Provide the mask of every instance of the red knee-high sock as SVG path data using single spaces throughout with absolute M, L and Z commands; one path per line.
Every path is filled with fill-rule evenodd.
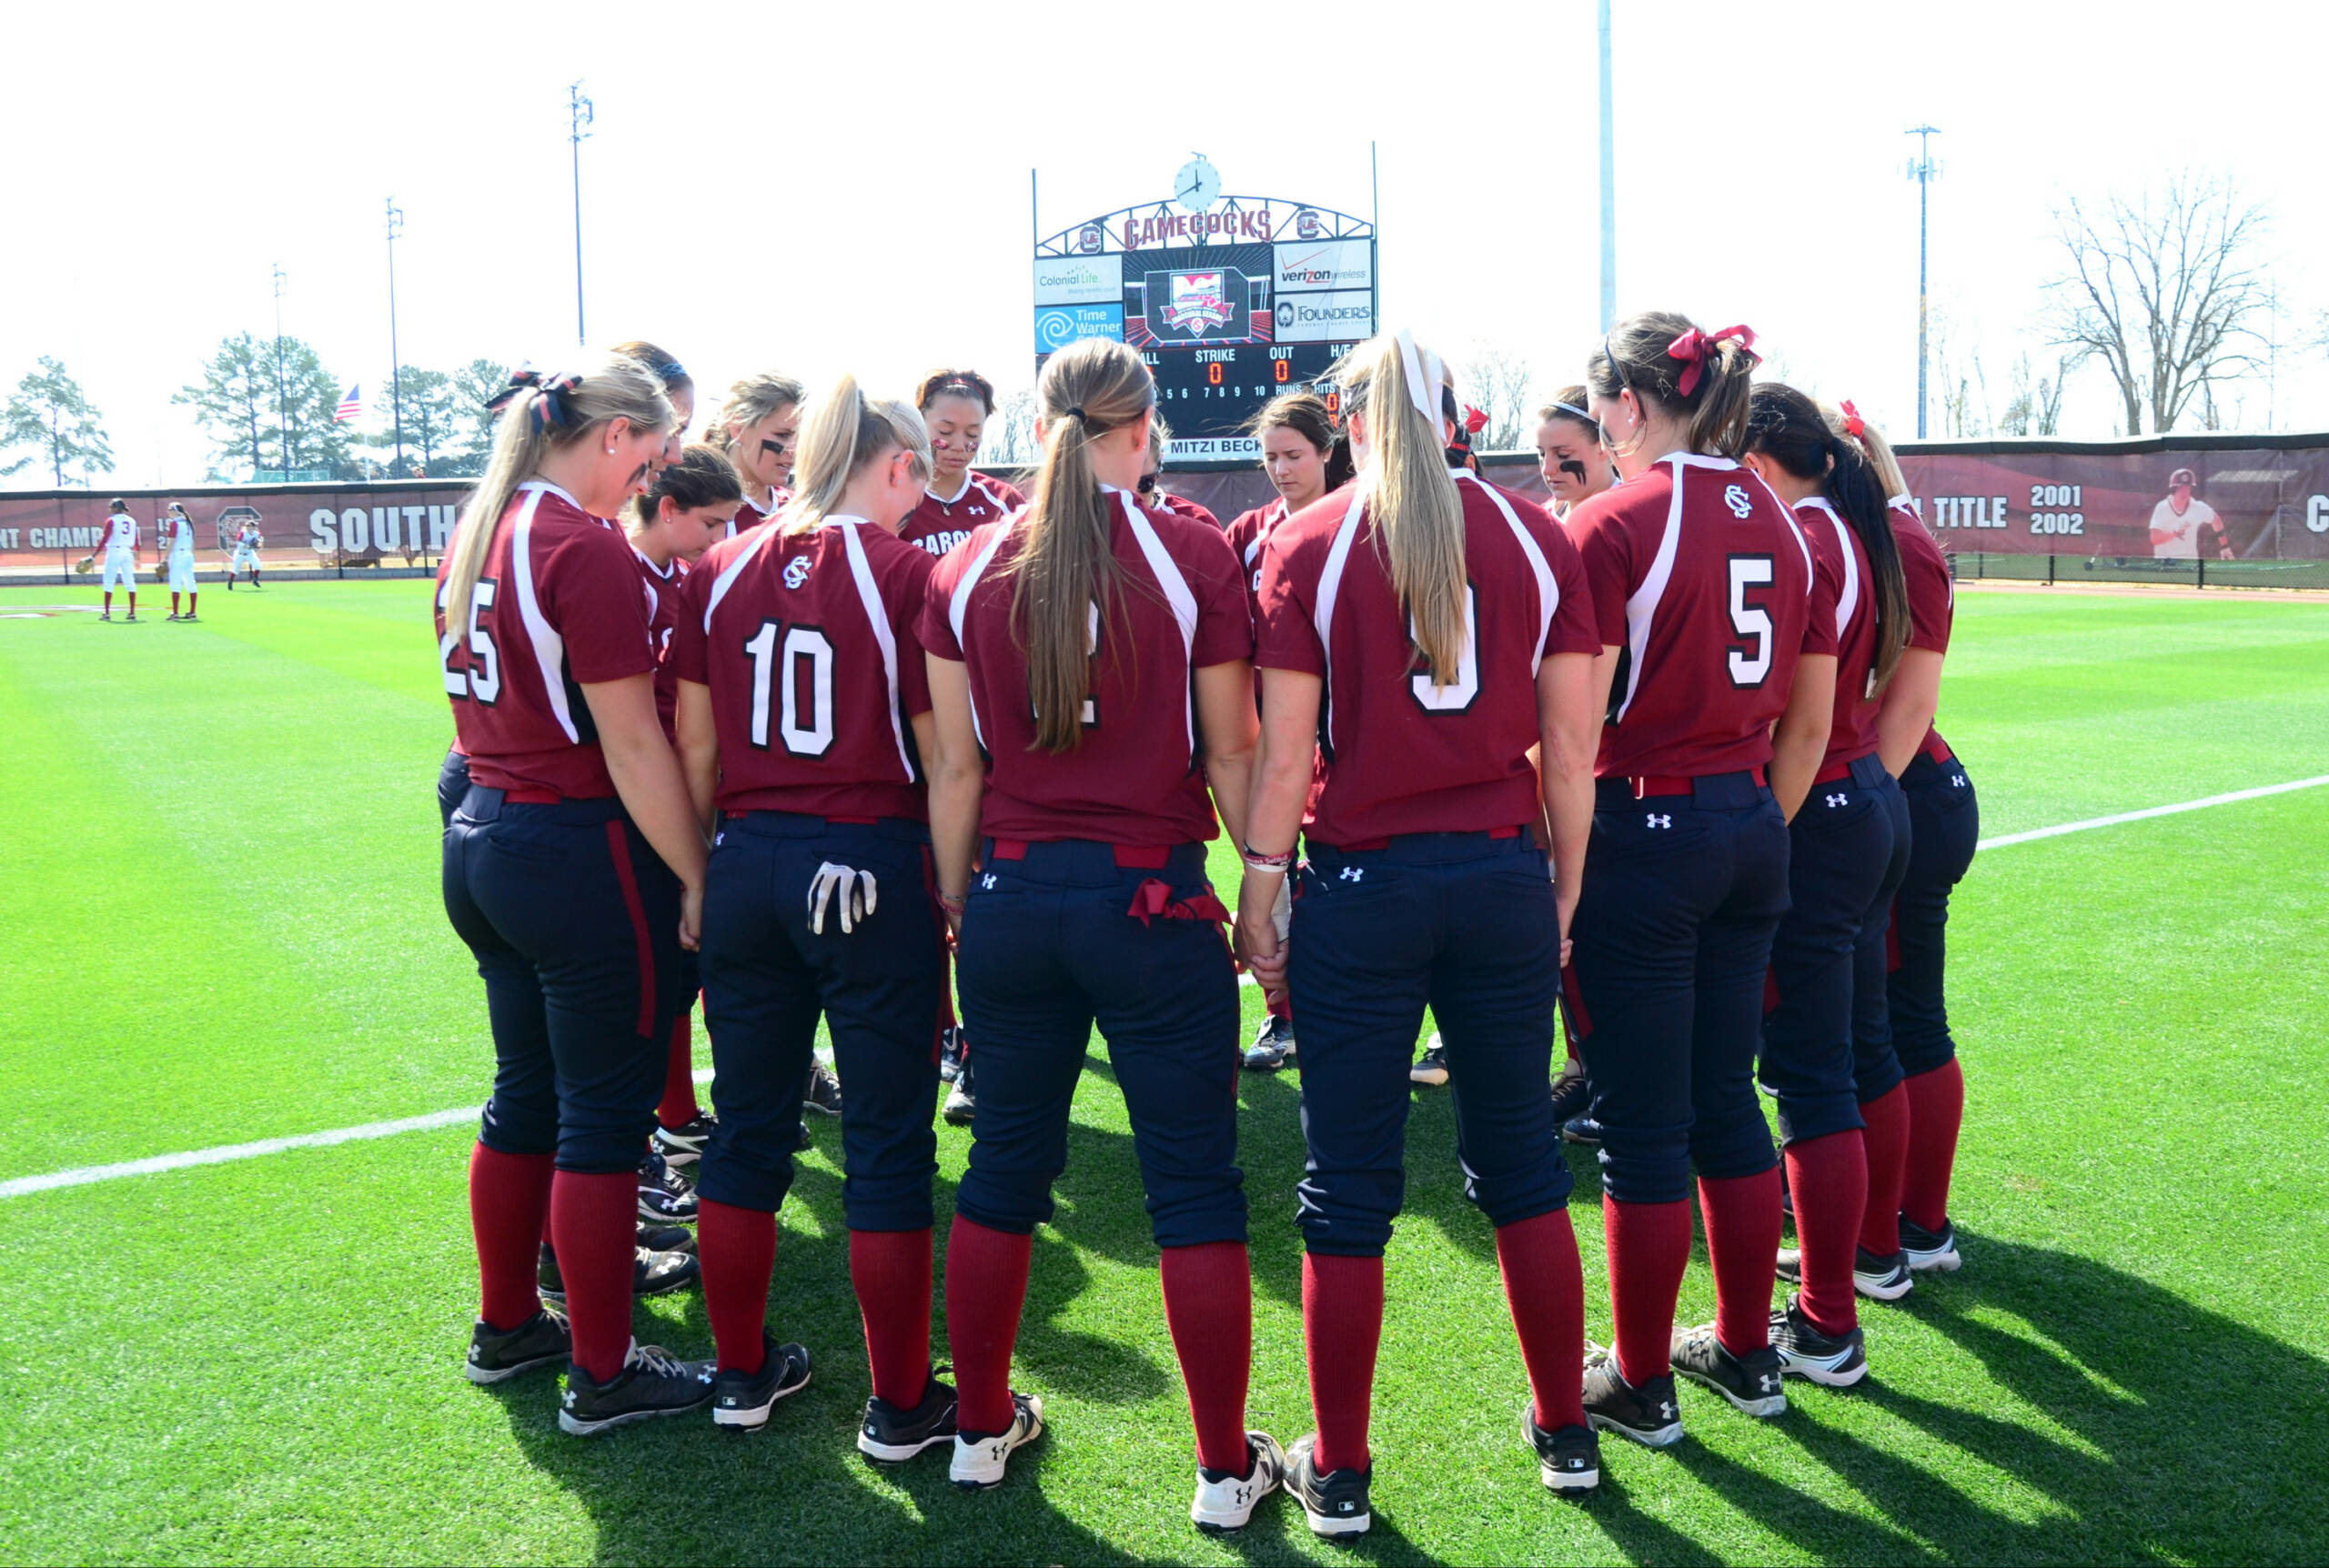
M 175 590 L 171 593 L 172 602 L 172 615 L 177 615 L 180 609 L 181 595 L 178 591 Z
M 1566 1208 L 1496 1229 L 1496 1247 L 1507 1298 L 1529 1376 L 1538 1425 L 1548 1431 L 1586 1424 L 1581 1398 L 1584 1329 L 1581 1266 L 1573 1229 Z
M 474 1147 L 469 1166 L 469 1207 L 479 1266 L 481 1291 L 480 1316 L 495 1330 L 514 1329 L 539 1311 L 536 1243 L 549 1208 L 554 1159 L 550 1154 L 522 1156 L 499 1152 L 479 1143 Z
M 1899 1209 L 1919 1226 L 1938 1232 L 1946 1223 L 1949 1193 L 1963 1111 L 1964 1086 L 1960 1062 L 1953 1057 L 1943 1066 L 1905 1080 L 1910 1112 L 1904 1178 Z
M 1717 1293 L 1716 1335 L 1724 1347 L 1736 1355 L 1745 1356 L 1767 1345 L 1775 1279 L 1776 1254 L 1782 1235 L 1778 1165 L 1752 1177 L 1715 1180 L 1701 1179 L 1698 1186 Z
M 1688 1201 L 1661 1203 L 1629 1203 L 1605 1197 L 1604 1207 L 1607 1257 L 1613 1308 L 1615 1349 L 1620 1373 L 1633 1387 L 1669 1374 L 1675 1311 L 1690 1250 L 1691 1222 Z
M 896 1232 L 851 1231 L 849 1271 L 861 1310 L 874 1394 L 895 1407 L 911 1410 L 922 1402 L 929 1383 L 933 1272 L 933 1231 L 928 1229 Z
M 777 1245 L 777 1227 L 774 1213 L 728 1205 L 707 1199 L 700 1200 L 698 1234 L 706 1313 L 713 1329 L 719 1369 L 754 1373 L 761 1370 L 764 1358 L 763 1332 L 768 1292 Z
M 190 616 L 195 615 L 198 599 L 198 590 L 188 592 L 187 599 L 187 613 Z
M 1187 1392 L 1200 1465 L 1242 1476 L 1248 1472 L 1245 1412 L 1251 1356 L 1251 1279 L 1246 1244 L 1225 1241 L 1161 1250 L 1161 1284 L 1165 1312 Z
M 958 1214 L 952 1224 L 946 1266 L 945 1289 L 950 1352 L 957 1379 L 959 1430 L 973 1434 L 1007 1431 L 1013 1418 L 1008 1377 L 1032 1261 L 1032 1234 L 1013 1234 L 990 1229 Z
M 1815 1326 L 1827 1333 L 1841 1335 L 1858 1324 L 1852 1278 L 1854 1250 L 1860 1237 L 1868 1189 L 1868 1164 L 1862 1131 L 1852 1130 L 1790 1143 L 1785 1151 L 1789 1188 L 1792 1196 L 1801 1262 L 1800 1306 Z
M 685 1126 L 700 1113 L 692 1076 L 692 1033 L 691 1010 L 682 1011 L 675 1021 L 668 1050 L 666 1081 L 657 1116 L 660 1127 L 675 1130 Z
M 1900 1251 L 1898 1221 L 1911 1133 L 1911 1103 L 1905 1085 L 1899 1085 L 1877 1100 L 1861 1105 L 1868 1167 L 1868 1194 L 1860 1235 L 1860 1245 L 1877 1256 L 1888 1257 Z
M 1273 996 L 1265 992 L 1265 1005 L 1269 1017 L 1290 1020 L 1293 1012 L 1289 993 L 1281 993 Z
M 1303 1280 L 1303 1301 L 1307 1365 L 1317 1432 L 1316 1463 L 1321 1471 L 1367 1469 L 1372 1464 L 1368 1438 L 1372 1388 L 1384 1310 L 1384 1259 L 1306 1253 Z
M 605 1382 L 621 1371 L 630 1346 L 635 1239 L 636 1175 L 630 1171 L 590 1174 L 558 1171 L 550 1189 L 550 1222 L 572 1330 L 572 1361 L 595 1381 Z

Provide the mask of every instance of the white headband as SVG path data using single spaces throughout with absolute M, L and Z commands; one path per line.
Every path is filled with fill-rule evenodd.
M 1410 332 L 1402 329 L 1396 336 L 1410 401 L 1435 432 L 1445 415 L 1437 397 L 1445 376 L 1444 363 L 1437 354 L 1428 349 L 1419 350 Z

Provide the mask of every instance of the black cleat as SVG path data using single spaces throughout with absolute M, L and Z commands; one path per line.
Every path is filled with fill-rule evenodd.
M 634 1296 L 655 1296 L 682 1290 L 701 1280 L 701 1265 L 693 1251 L 693 1238 L 689 1237 L 689 1251 L 659 1251 L 641 1244 L 634 1249 Z M 540 1247 L 538 1269 L 538 1292 L 544 1300 L 562 1304 L 567 1298 L 554 1250 L 546 1243 Z M 659 1229 L 642 1226 L 640 1230 Z
M 660 1222 L 694 1221 L 700 1206 L 697 1195 L 686 1178 L 670 1165 L 662 1153 L 650 1151 L 642 1159 L 638 1169 L 639 1212 L 643 1219 Z
M 1890 1302 L 1908 1294 L 1915 1285 L 1905 1251 L 1882 1259 L 1856 1245 L 1853 1275 L 1854 1289 L 1860 1296 Z M 1776 1277 L 1788 1284 L 1801 1284 L 1800 1249 L 1783 1249 L 1777 1254 Z
M 1820 1329 L 1803 1312 L 1798 1297 L 1791 1294 L 1785 1308 L 1772 1312 L 1769 1329 L 1771 1346 L 1780 1357 L 1783 1372 L 1831 1387 L 1849 1387 L 1865 1379 L 1868 1371 L 1862 1330 L 1856 1326 L 1844 1335 L 1831 1335 Z
M 1961 1259 L 1957 1247 L 1952 1225 L 1945 1220 L 1939 1232 L 1927 1231 L 1902 1214 L 1899 1220 L 1899 1231 L 1907 1265 L 1911 1271 L 1955 1271 L 1961 1267 Z
M 1565 1141 L 1585 1147 L 1598 1148 L 1603 1141 L 1602 1124 L 1589 1113 L 1572 1117 L 1562 1124 L 1561 1132 Z
M 869 1400 L 856 1441 L 858 1450 L 871 1459 L 884 1462 L 902 1462 L 940 1443 L 950 1443 L 957 1434 L 957 1395 L 954 1388 L 933 1375 L 928 1379 L 922 1402 L 910 1409 L 895 1406 L 876 1396 Z
M 838 1117 L 842 1113 L 842 1091 L 841 1083 L 834 1072 L 822 1061 L 812 1060 L 803 1093 L 803 1107 L 825 1115 Z
M 1277 1071 L 1294 1057 L 1295 1037 L 1291 1020 L 1271 1016 L 1265 1018 L 1253 1042 L 1243 1053 L 1242 1063 L 1245 1070 L 1255 1071 Z
M 1581 1493 L 1597 1488 L 1599 1478 L 1599 1442 L 1589 1426 L 1566 1426 L 1555 1432 L 1548 1432 L 1537 1422 L 1533 1400 L 1524 1406 L 1523 1435 L 1539 1459 L 1541 1483 L 1558 1493 Z
M 707 1113 L 700 1112 L 681 1128 L 668 1129 L 658 1126 L 652 1137 L 653 1147 L 671 1167 L 684 1167 L 698 1162 L 716 1124 L 715 1119 Z
M 464 1372 L 470 1382 L 482 1385 L 497 1384 L 530 1370 L 568 1360 L 572 1347 L 570 1325 L 562 1313 L 544 1307 L 522 1323 L 506 1332 L 495 1331 L 481 1320 L 474 1324 Z
M 1782 1364 L 1778 1352 L 1767 1345 L 1741 1358 L 1721 1345 L 1712 1324 L 1704 1324 L 1675 1332 L 1670 1352 L 1674 1372 L 1712 1389 L 1742 1412 L 1760 1418 L 1773 1417 L 1785 1412 L 1788 1403 L 1782 1386 Z
M 1197 1486 L 1190 1508 L 1191 1522 L 1206 1533 L 1228 1533 L 1246 1526 L 1258 1502 L 1285 1483 L 1289 1461 L 1268 1432 L 1253 1429 L 1246 1433 L 1248 1463 L 1242 1473 L 1209 1469 L 1199 1464 Z
M 1012 1426 L 1000 1432 L 979 1433 L 956 1431 L 948 1477 L 956 1486 L 970 1490 L 989 1490 L 1003 1483 L 1009 1454 L 1039 1438 L 1044 1430 L 1041 1397 L 1014 1392 L 1011 1394 L 1013 1409 Z
M 684 1413 L 711 1401 L 714 1362 L 683 1361 L 656 1346 L 640 1346 L 634 1341 L 617 1376 L 603 1384 L 595 1382 L 579 1366 L 570 1366 L 559 1419 L 562 1431 L 583 1437 L 625 1424 Z
M 1589 1428 L 1610 1431 L 1649 1447 L 1666 1447 L 1679 1442 L 1684 1434 L 1671 1374 L 1650 1379 L 1638 1389 L 1625 1381 L 1612 1352 L 1590 1349 L 1586 1359 L 1583 1400 Z
M 975 1087 L 973 1063 L 966 1058 L 961 1065 L 958 1075 L 943 1104 L 943 1114 L 944 1121 L 952 1126 L 972 1126 L 975 1111 Z
M 1579 1072 L 1575 1074 L 1566 1074 L 1554 1081 L 1551 1097 L 1552 1113 L 1556 1122 L 1565 1124 L 1572 1120 L 1586 1116 L 1590 1107 L 1591 1091 L 1583 1074 Z
M 1309 1530 L 1323 1538 L 1351 1537 L 1366 1533 L 1371 1526 L 1369 1491 L 1372 1471 L 1339 1470 L 1320 1473 L 1316 1467 L 1316 1434 L 1301 1437 L 1287 1453 L 1288 1466 L 1284 1485 L 1301 1503 Z
M 958 1026 L 951 1026 L 943 1030 L 941 1038 L 940 1075 L 942 1081 L 950 1084 L 957 1079 L 966 1056 L 967 1042 L 964 1031 Z
M 763 1329 L 763 1366 L 751 1374 L 733 1370 L 717 1372 L 714 1382 L 713 1419 L 716 1425 L 755 1431 L 765 1425 L 775 1404 L 808 1385 L 812 1379 L 810 1356 L 806 1348 L 796 1343 L 777 1343 Z
M 681 1225 L 640 1221 L 636 1225 L 636 1245 L 648 1251 L 694 1253 L 698 1251 L 697 1239 L 693 1231 Z
M 1447 1083 L 1450 1075 L 1446 1050 L 1439 1034 L 1436 1031 L 1430 1038 L 1425 1051 L 1411 1066 L 1408 1076 L 1411 1083 L 1421 1086 L 1437 1087 Z

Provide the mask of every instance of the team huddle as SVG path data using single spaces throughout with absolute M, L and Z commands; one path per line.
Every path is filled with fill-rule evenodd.
M 1753 333 L 1652 312 L 1617 325 L 1538 427 L 1549 506 L 1481 479 L 1448 369 L 1406 334 L 1375 338 L 1255 421 L 1276 501 L 1223 524 L 1160 490 L 1154 381 L 1124 344 L 1080 342 L 1045 363 L 1028 493 L 972 470 L 993 394 L 973 372 L 938 371 L 907 401 L 750 377 L 688 446 L 695 387 L 669 353 L 634 342 L 584 373 L 513 377 L 488 467 L 439 572 L 437 632 L 458 739 L 439 784 L 446 909 L 484 978 L 498 1066 L 469 1170 L 482 1299 L 466 1368 L 481 1383 L 564 1362 L 560 1424 L 576 1435 L 708 1407 L 717 1425 L 754 1429 L 812 1379 L 812 1355 L 766 1322 L 778 1231 L 808 1108 L 840 1114 L 849 1258 L 872 1384 L 856 1446 L 888 1464 L 943 1446 L 957 1485 L 989 1489 L 1055 1413 L 1010 1381 L 1035 1229 L 1052 1218 L 1074 1092 L 1095 1025 L 1124 1099 L 1195 1434 L 1195 1524 L 1233 1531 L 1283 1489 L 1323 1537 L 1368 1530 L 1371 1401 L 1413 1080 L 1450 1082 L 1466 1193 L 1487 1215 L 1527 1380 L 1519 1435 L 1556 1493 L 1597 1487 L 1603 1432 L 1662 1447 L 1683 1435 L 1678 1374 L 1758 1418 L 1786 1412 L 1786 1378 L 1849 1387 L 1877 1355 L 1858 1311 L 1961 1263 L 1946 1208 L 1963 1096 L 1941 986 L 1948 894 L 1971 861 L 1978 811 L 1966 770 L 1931 728 L 1953 604 L 1949 570 L 1873 425 L 1754 375 Z M 1251 1069 L 1298 1066 L 1307 1163 L 1296 1192 L 1313 1432 L 1286 1446 L 1246 1422 L 1253 1312 L 1237 1122 L 1240 1058 Z M 1613 1334 L 1590 1348 L 1563 1138 L 1598 1146 Z M 945 1084 L 972 1140 L 945 1247 L 946 1382 L 933 1370 L 935 1120 Z M 634 1294 L 701 1288 L 717 1360 L 692 1362 L 631 1337 Z M 1696 1188 L 1718 1303 L 1713 1322 L 1677 1326 Z M 717 1115 L 694 1101 L 689 1016 L 701 995 Z M 1205 843 L 1225 833 L 1242 852 L 1234 910 L 1207 879 Z M 1267 995 L 1262 1036 L 1242 1045 L 1240 971 Z

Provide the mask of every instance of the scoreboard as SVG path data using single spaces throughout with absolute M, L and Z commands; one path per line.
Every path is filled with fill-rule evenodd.
M 1127 209 L 1076 226 L 1039 243 L 1034 262 L 1034 324 L 1037 367 L 1061 347 L 1091 337 L 1122 341 L 1139 351 L 1155 377 L 1159 411 L 1174 431 L 1167 459 L 1236 457 L 1259 449 L 1244 427 L 1270 397 L 1315 383 L 1351 347 L 1374 334 L 1376 316 L 1376 244 L 1372 224 L 1320 206 L 1269 198 L 1220 197 L 1202 210 L 1170 202 Z

